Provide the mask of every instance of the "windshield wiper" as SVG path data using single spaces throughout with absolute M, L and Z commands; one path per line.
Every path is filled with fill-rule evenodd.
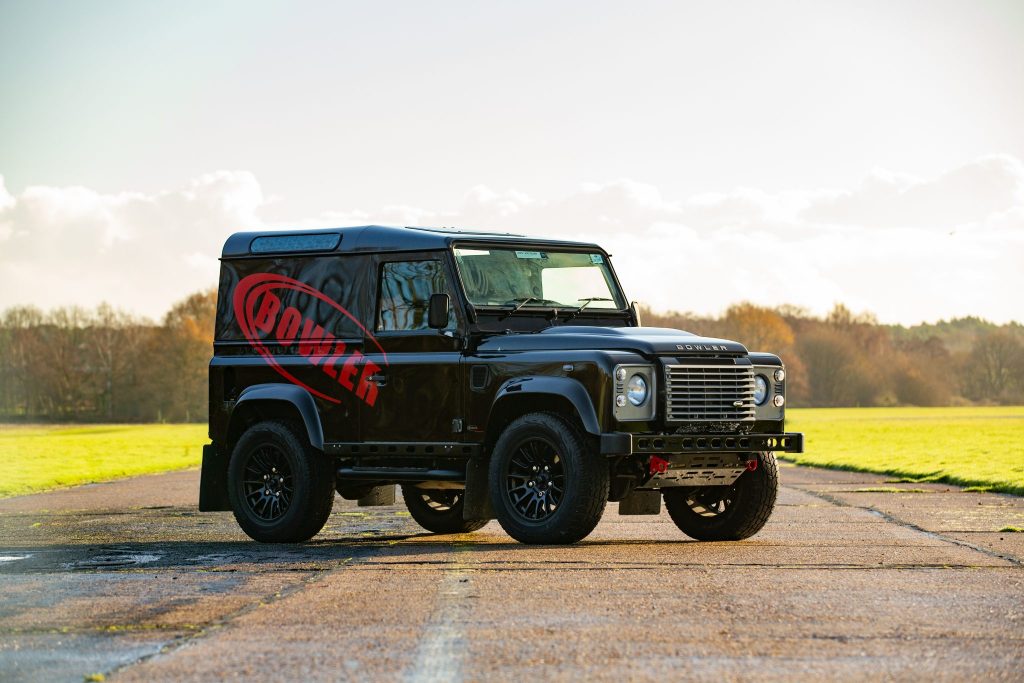
M 594 302 L 613 302 L 614 299 L 606 297 L 585 297 L 577 300 L 584 303 L 576 309 L 570 316 L 568 319 L 571 320 L 578 316 L 587 306 Z
M 513 308 L 505 313 L 499 320 L 503 320 L 510 317 L 531 302 L 537 302 L 543 304 L 553 304 L 557 306 L 558 302 L 542 298 L 534 297 L 521 297 L 519 298 L 511 299 L 510 302 L 515 304 Z

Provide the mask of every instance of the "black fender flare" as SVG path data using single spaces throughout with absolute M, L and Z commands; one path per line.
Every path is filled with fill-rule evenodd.
M 235 403 L 232 413 L 232 417 L 241 405 L 247 402 L 262 401 L 275 401 L 289 403 L 297 410 L 304 424 L 310 444 L 315 448 L 322 451 L 324 447 L 324 438 L 322 425 L 318 409 L 312 395 L 305 389 L 296 385 L 280 383 L 254 384 L 243 390 Z
M 586 432 L 598 436 L 602 434 L 597 414 L 590 396 L 583 384 L 574 378 L 545 376 L 528 376 L 511 379 L 501 386 L 492 403 L 490 414 L 494 415 L 501 401 L 511 396 L 528 395 L 553 395 L 568 400 L 574 408 Z

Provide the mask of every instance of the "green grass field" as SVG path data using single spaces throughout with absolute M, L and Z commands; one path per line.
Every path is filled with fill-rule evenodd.
M 201 460 L 202 445 L 208 442 L 206 424 L 166 425 L 109 425 L 42 425 L 22 426 L 0 425 L 0 460 L 5 466 L 5 474 L 0 480 L 0 497 L 24 494 L 42 490 L 144 474 L 198 466 Z
M 805 453 L 786 455 L 787 459 L 800 464 L 882 473 L 907 481 L 940 482 L 1024 495 L 1024 407 L 961 407 L 955 408 L 865 408 L 843 409 L 794 409 L 787 413 L 787 431 L 805 432 Z
M 1024 407 L 994 408 L 910 408 L 798 409 L 789 411 L 787 429 L 806 433 L 805 454 L 787 456 L 789 460 L 802 464 L 881 473 L 909 481 L 944 482 L 1024 495 Z M 53 488 L 197 466 L 201 459 L 201 446 L 207 442 L 205 425 L 0 426 L 0 457 L 8 469 L 0 482 L 0 498 Z

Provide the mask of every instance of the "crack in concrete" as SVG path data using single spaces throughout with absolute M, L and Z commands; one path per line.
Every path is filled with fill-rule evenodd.
M 959 539 L 948 537 L 940 533 L 926 529 L 918 525 L 901 519 L 869 505 L 853 505 L 822 492 L 803 488 L 802 492 L 814 496 L 831 503 L 838 507 L 846 507 L 863 510 L 878 516 L 886 521 L 953 545 L 963 547 L 987 556 L 1007 561 L 1017 566 L 1024 566 L 1024 561 L 1014 556 L 1002 554 Z
M 310 576 L 271 594 L 265 595 L 239 608 L 220 617 L 200 624 L 196 630 L 177 637 L 162 646 L 158 651 L 146 654 L 119 665 L 105 672 L 106 677 L 113 676 L 120 672 L 143 663 L 159 656 L 171 654 L 183 647 L 210 635 L 214 632 L 228 626 L 233 622 L 258 608 L 284 600 L 317 583 L 333 572 L 345 569 L 353 558 L 348 558 L 332 570 L 326 571 L 311 571 Z

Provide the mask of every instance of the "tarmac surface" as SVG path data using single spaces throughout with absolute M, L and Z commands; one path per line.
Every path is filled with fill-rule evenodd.
M 881 476 L 783 466 L 779 506 L 761 534 L 739 543 L 697 543 L 681 535 L 664 512 L 658 517 L 620 516 L 612 503 L 594 535 L 572 547 L 529 547 L 514 543 L 494 522 L 473 535 L 434 536 L 421 532 L 402 507 L 360 508 L 339 498 L 327 527 L 313 542 L 296 546 L 255 544 L 241 534 L 230 513 L 197 513 L 198 471 L 144 477 L 0 501 L 0 681 L 80 681 L 97 673 L 116 681 L 252 679 L 291 680 L 602 680 L 999 679 L 1024 680 L 1024 533 L 1000 532 L 1004 527 L 1024 528 L 1024 499 L 939 485 L 889 483 Z

